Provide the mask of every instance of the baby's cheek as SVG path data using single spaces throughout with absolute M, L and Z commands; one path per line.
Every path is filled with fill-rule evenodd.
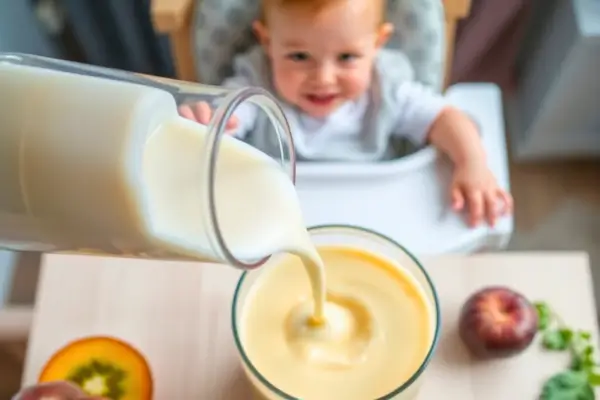
M 351 97 L 358 97 L 361 95 L 369 88 L 371 80 L 370 78 L 371 74 L 366 74 L 362 71 L 353 71 L 352 73 L 348 74 L 345 78 L 344 82 L 345 90 L 349 95 Z
M 301 79 L 296 71 L 291 71 L 283 69 L 278 70 L 280 71 L 274 71 L 274 79 L 275 87 L 279 95 L 283 97 L 286 101 L 294 102 L 299 95 L 300 91 L 300 85 Z

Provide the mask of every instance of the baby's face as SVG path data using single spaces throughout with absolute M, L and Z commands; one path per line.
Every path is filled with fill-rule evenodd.
M 327 116 L 343 103 L 358 98 L 370 87 L 373 63 L 377 52 L 391 32 L 391 26 L 380 23 L 381 15 L 373 4 L 379 3 L 372 0 L 345 0 L 331 6 L 316 15 L 299 10 L 278 8 L 268 11 L 268 25 L 261 34 L 259 26 L 257 30 L 270 58 L 274 85 L 279 95 L 288 102 L 300 108 L 303 112 L 318 118 Z

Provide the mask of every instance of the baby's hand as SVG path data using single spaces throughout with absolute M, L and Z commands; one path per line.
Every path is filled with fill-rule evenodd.
M 204 125 L 208 125 L 212 117 L 213 111 L 210 106 L 207 102 L 196 102 L 198 103 L 180 105 L 178 109 L 181 116 L 188 119 L 199 123 Z M 235 130 L 239 125 L 239 120 L 234 116 L 229 119 L 226 125 L 226 130 Z
M 485 163 L 467 163 L 464 165 L 457 165 L 455 170 L 451 188 L 452 208 L 456 211 L 461 211 L 468 207 L 469 225 L 474 227 L 481 223 L 485 217 L 490 226 L 494 226 L 497 219 L 502 216 L 511 213 L 513 208 L 513 200 L 511 195 L 503 189 L 499 187 L 492 173 Z

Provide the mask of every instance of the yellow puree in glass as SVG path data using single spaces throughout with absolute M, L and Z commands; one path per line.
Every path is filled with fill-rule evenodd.
M 324 263 L 327 282 L 327 301 L 324 308 L 326 322 L 323 326 L 311 323 L 314 306 L 310 282 L 306 269 L 299 258 L 291 255 L 284 256 L 282 261 L 264 271 L 254 284 L 244 306 L 240 327 L 241 338 L 248 357 L 259 373 L 274 386 L 291 396 L 308 400 L 360 400 L 375 399 L 391 392 L 407 381 L 420 367 L 431 345 L 434 327 L 432 311 L 420 285 L 409 273 L 380 257 L 363 251 L 345 247 L 320 247 L 318 251 Z

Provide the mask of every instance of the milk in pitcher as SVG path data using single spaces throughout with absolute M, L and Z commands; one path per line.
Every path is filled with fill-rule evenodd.
M 0 246 L 17 250 L 81 250 L 115 254 L 219 261 L 210 245 L 212 232 L 207 229 L 206 161 L 207 127 L 179 117 L 174 97 L 166 91 L 148 86 L 27 65 L 0 62 L 0 179 Z M 293 183 L 277 162 L 249 145 L 229 137 L 223 137 L 220 144 L 214 185 L 217 217 L 222 234 L 228 246 L 239 259 L 256 259 L 278 251 L 294 251 L 298 239 L 289 238 L 295 234 L 306 235 Z

